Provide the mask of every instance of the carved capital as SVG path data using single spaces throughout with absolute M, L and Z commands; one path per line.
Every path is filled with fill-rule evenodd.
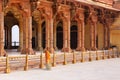
M 32 15 L 34 20 L 38 22 L 40 21 L 40 11 L 39 10 L 35 10 Z

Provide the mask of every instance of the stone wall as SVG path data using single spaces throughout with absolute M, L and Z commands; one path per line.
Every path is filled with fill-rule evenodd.
M 117 47 L 119 50 L 120 52 L 120 30 L 111 30 L 111 32 L 110 36 L 111 34 L 110 39 L 111 46 L 117 46 Z

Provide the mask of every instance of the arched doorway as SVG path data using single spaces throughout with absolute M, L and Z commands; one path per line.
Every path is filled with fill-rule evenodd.
M 10 11 L 9 11 L 4 18 L 5 32 L 5 48 L 8 49 L 12 49 L 16 48 L 17 49 L 19 45 L 19 22 L 17 18 L 13 16 L 15 15 Z
M 43 50 L 45 48 L 46 38 L 46 23 L 45 20 L 42 24 L 42 44 Z
M 12 49 L 17 49 L 19 46 L 19 26 L 18 25 L 14 25 L 13 27 L 12 25 Z
M 57 41 L 56 44 L 57 42 L 57 47 L 58 49 L 62 49 L 63 47 L 63 23 L 61 22 L 59 22 L 56 29 L 57 30 L 56 37 L 57 35 L 56 39 L 57 37 Z
M 72 25 L 74 26 L 71 26 L 71 36 L 70 34 L 71 40 L 71 49 L 76 49 L 77 47 L 77 30 L 78 30 L 76 25 Z

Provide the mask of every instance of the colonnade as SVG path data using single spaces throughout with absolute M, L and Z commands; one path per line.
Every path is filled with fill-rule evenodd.
M 42 33 L 43 29 L 42 27 L 42 23 L 45 22 L 45 35 L 46 33 L 45 40 L 45 48 L 44 50 L 48 49 L 51 53 L 52 52 L 57 49 L 56 39 L 57 29 L 57 24 L 61 21 L 62 21 L 63 35 L 63 47 L 61 50 L 66 52 L 70 52 L 71 50 L 71 46 L 70 33 L 71 21 L 70 6 L 64 5 L 66 4 L 61 4 L 59 5 L 60 7 L 56 13 L 55 15 L 53 12 L 51 11 L 53 11 L 52 7 L 53 3 L 48 1 L 42 1 L 37 5 L 37 9 L 32 12 L 31 11 L 29 2 L 24 3 L 23 10 L 19 10 L 18 6 L 11 4 L 15 4 L 16 3 L 12 3 L 8 5 L 5 10 L 5 13 L 3 9 L 2 10 L 1 1 L 0 4 L 0 43 L 0 56 L 2 56 L 5 54 L 4 45 L 4 39 L 8 42 L 7 43 L 11 42 L 11 32 L 10 28 L 5 28 L 4 25 L 4 15 L 5 17 L 7 13 L 11 12 L 18 21 L 20 30 L 20 36 L 19 34 L 20 40 L 20 45 L 18 51 L 21 51 L 22 54 L 35 54 L 35 53 L 32 48 L 32 23 L 33 19 L 36 21 L 37 25 L 37 46 L 37 50 L 43 50 L 42 41 L 43 36 Z M 87 23 L 85 23 L 85 20 L 86 16 L 84 14 L 85 9 L 83 8 L 77 8 L 75 12 L 75 14 L 73 18 L 77 23 L 76 25 L 77 27 L 77 46 L 76 50 L 80 51 L 84 51 L 86 49 L 85 44 L 85 28 Z M 96 44 L 97 28 L 97 24 L 99 21 L 97 15 L 94 14 L 94 9 L 92 12 L 91 10 L 92 15 L 89 15 L 88 22 L 90 23 L 89 27 L 90 25 L 90 49 L 92 50 L 96 50 L 97 48 Z M 109 29 L 109 25 L 104 24 L 104 48 L 109 48 L 110 41 L 109 37 L 110 37 Z M 4 28 L 5 30 L 5 34 L 4 34 Z M 11 46 L 7 46 L 8 48 Z M 5 35 L 5 38 L 4 37 L 4 35 Z M 6 22 L 5 24 L 7 24 Z M 25 6 L 26 5 L 28 6 Z

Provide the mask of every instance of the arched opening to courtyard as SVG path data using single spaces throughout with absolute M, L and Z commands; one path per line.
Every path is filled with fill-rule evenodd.
M 71 49 L 76 49 L 77 47 L 77 40 L 78 34 L 78 30 L 76 25 L 72 25 L 70 29 L 71 29 L 71 34 L 70 32 L 71 36 L 70 34 L 71 44 L 70 42 L 71 46 Z
M 12 49 L 17 49 L 19 46 L 19 26 L 18 25 L 14 25 L 13 27 L 12 25 Z
M 20 33 L 18 32 L 20 32 L 19 25 L 19 21 L 18 20 L 11 11 L 9 11 L 4 18 L 5 23 L 4 21 L 5 28 L 4 26 L 5 31 L 4 29 L 5 36 L 4 34 L 5 38 L 4 36 L 4 40 L 5 46 L 4 44 L 5 48 L 6 49 L 16 49 L 20 46 L 19 45 L 20 40 L 19 42 L 20 37 Z

